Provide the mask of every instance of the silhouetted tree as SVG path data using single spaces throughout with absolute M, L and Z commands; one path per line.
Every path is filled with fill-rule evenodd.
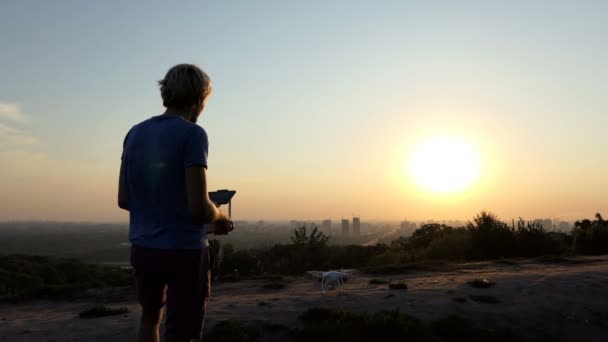
M 325 246 L 329 238 L 314 225 L 309 235 L 306 226 L 299 226 L 294 232 L 294 234 L 291 238 L 292 244 L 297 245 L 320 246 Z
M 444 231 L 448 231 L 453 228 L 443 224 L 432 223 L 423 225 L 419 228 L 414 231 L 410 239 L 410 246 L 413 248 L 425 248 L 429 246 L 432 241 L 440 236 Z
M 493 213 L 486 211 L 482 211 L 473 218 L 473 222 L 467 222 L 467 228 L 471 235 L 471 244 L 469 252 L 469 257 L 473 259 L 491 259 L 495 258 L 508 257 L 514 254 L 514 235 L 512 230 L 507 223 L 503 222 Z
M 597 213 L 593 221 L 586 219 L 575 222 L 575 226 L 572 232 L 574 239 L 574 248 L 576 252 L 587 254 L 599 254 L 608 253 L 608 221 L 604 220 L 601 214 Z

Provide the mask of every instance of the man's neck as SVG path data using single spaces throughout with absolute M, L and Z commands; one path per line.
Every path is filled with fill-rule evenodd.
M 191 122 L 191 117 L 192 115 L 189 109 L 180 108 L 168 107 L 164 113 L 162 114 L 165 115 L 173 115 L 182 117 L 185 120 Z

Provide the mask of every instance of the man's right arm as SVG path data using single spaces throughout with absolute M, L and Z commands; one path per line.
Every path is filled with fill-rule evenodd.
M 202 224 L 214 223 L 221 220 L 225 220 L 228 218 L 219 211 L 215 205 L 210 199 L 208 195 L 206 180 L 206 169 L 202 166 L 195 165 L 185 168 L 186 190 L 189 210 L 198 224 L 204 225 Z
M 185 142 L 184 155 L 184 162 L 188 207 L 192 215 L 197 223 L 202 225 L 211 223 L 215 224 L 213 229 L 205 229 L 216 234 L 227 234 L 232 226 L 230 219 L 219 211 L 213 202 L 209 198 L 207 190 L 206 171 L 207 163 L 208 141 L 206 133 L 200 126 L 194 126 L 189 132 Z

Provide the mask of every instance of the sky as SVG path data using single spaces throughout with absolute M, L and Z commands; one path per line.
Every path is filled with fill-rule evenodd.
M 123 138 L 132 126 L 164 111 L 156 82 L 176 63 L 196 63 L 211 76 L 214 90 L 199 123 L 208 132 L 210 142 L 208 180 L 210 189 L 234 188 L 233 219 L 337 219 L 357 214 L 364 220 L 468 219 L 481 210 L 491 210 L 503 218 L 557 218 L 571 220 L 589 217 L 608 208 L 608 163 L 607 152 L 608 101 L 606 81 L 608 77 L 608 2 L 602 1 L 184 1 L 178 3 L 163 1 L 1 1 L 0 6 L 0 220 L 128 221 L 128 214 L 116 206 L 117 179 Z M 407 170 L 413 153 L 426 140 L 450 136 L 467 142 L 479 155 L 479 175 L 471 185 L 455 193 L 435 193 L 420 186 Z M 455 158 L 447 158 L 445 164 L 432 164 L 453 171 L 464 166 Z

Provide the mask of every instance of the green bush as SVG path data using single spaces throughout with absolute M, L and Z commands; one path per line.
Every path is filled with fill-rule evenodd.
M 380 254 L 372 256 L 370 260 L 368 261 L 367 266 L 371 266 L 371 267 L 380 265 L 395 264 L 399 264 L 403 262 L 403 253 L 395 250 L 388 250 Z
M 340 246 L 290 244 L 291 245 L 276 245 L 268 249 L 257 252 L 257 257 L 261 260 L 264 271 L 270 273 L 292 275 L 301 274 L 306 271 L 315 270 L 323 270 L 349 268 L 358 268 L 369 263 L 374 257 L 387 251 L 388 246 L 384 245 L 365 246 L 355 245 Z
M 262 265 L 260 261 L 252 251 L 246 250 L 241 250 L 230 254 L 224 255 L 220 265 L 220 276 L 231 274 L 237 272 L 242 276 L 249 276 L 262 273 Z
M 436 224 L 426 224 L 421 227 L 413 232 L 408 242 L 409 248 L 425 248 L 429 246 L 429 245 L 446 231 L 452 229 L 451 227 L 441 224 Z
M 471 237 L 469 231 L 463 228 L 459 228 L 455 229 L 446 229 L 433 240 L 429 244 L 423 254 L 424 258 L 434 259 L 465 260 L 469 251 L 471 242 L 470 241 Z
M 543 226 L 534 222 L 526 222 L 520 218 L 517 224 L 515 243 L 516 255 L 519 257 L 534 257 L 544 255 L 551 255 L 562 254 L 565 250 L 562 243 L 565 234 L 555 233 L 547 233 Z
M 277 245 L 267 249 L 235 252 L 229 244 L 224 247 L 219 274 L 224 275 L 233 275 L 236 269 L 243 276 L 256 276 L 263 272 L 290 275 L 295 275 L 311 270 L 324 270 L 346 268 L 357 268 L 376 273 L 392 273 L 418 269 L 419 261 L 434 260 L 481 260 L 552 255 L 565 255 L 571 253 L 575 241 L 577 246 L 576 250 L 582 253 L 603 253 L 605 244 L 595 241 L 603 241 L 606 223 L 600 217 L 595 221 L 582 221 L 575 237 L 563 233 L 547 232 L 537 223 L 520 220 L 511 226 L 501 220 L 491 212 L 482 211 L 465 227 L 455 228 L 440 224 L 427 224 L 414 231 L 411 237 L 401 237 L 393 241 L 390 246 L 382 244 L 373 246 L 339 245 L 327 245 L 328 238 L 314 227 L 310 230 L 306 227 L 300 227 L 294 231 L 291 244 Z
M 604 220 L 599 213 L 595 215 L 595 220 L 590 220 L 586 219 L 581 221 L 576 221 L 572 234 L 574 238 L 574 250 L 579 253 L 595 255 L 596 254 L 603 254 L 608 253 L 608 221 Z
M 72 292 L 77 289 L 104 287 L 128 286 L 133 282 L 130 271 L 116 267 L 85 264 L 77 260 L 35 256 L 19 255 L 0 255 L 0 297 L 12 299 L 26 299 L 49 295 L 57 295 Z
M 499 220 L 497 216 L 489 212 L 483 211 L 474 217 L 473 221 L 466 224 L 470 234 L 470 249 L 468 247 L 467 258 L 475 260 L 488 259 L 495 259 L 515 256 L 515 235 L 512 229 L 504 222 Z

